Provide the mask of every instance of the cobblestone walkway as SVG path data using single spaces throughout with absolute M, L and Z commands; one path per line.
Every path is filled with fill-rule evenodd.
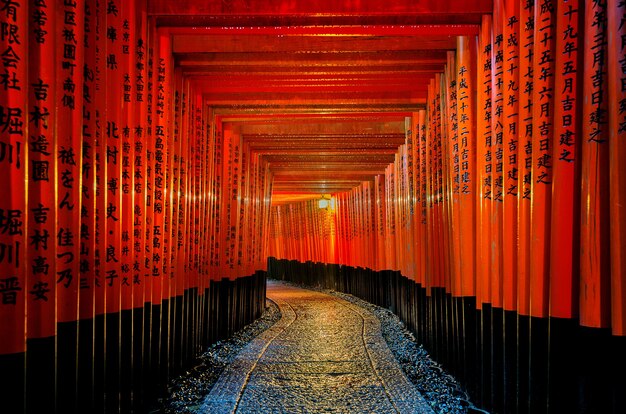
M 201 413 L 317 413 L 321 412 L 344 413 L 433 413 L 421 395 L 407 379 L 394 359 L 381 335 L 379 322 L 374 315 L 348 302 L 326 294 L 270 282 L 267 295 L 281 308 L 282 319 L 248 344 L 233 363 L 225 370 L 207 398 Z

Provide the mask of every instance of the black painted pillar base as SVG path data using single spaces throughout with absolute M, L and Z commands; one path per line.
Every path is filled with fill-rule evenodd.
M 78 321 L 62 322 L 57 323 L 57 411 L 64 413 L 72 413 L 77 411 L 77 383 L 78 361 Z
M 495 414 L 503 412 L 504 402 L 504 384 L 505 380 L 504 369 L 504 312 L 503 308 L 497 307 L 492 307 L 491 334 L 491 372 L 492 410 Z
M 513 414 L 517 414 L 517 348 L 518 344 L 517 329 L 517 312 L 504 310 L 504 333 L 503 344 L 504 348 L 503 352 L 504 362 L 504 412 Z
M 24 412 L 25 404 L 25 379 L 24 375 L 25 373 L 26 353 L 18 353 L 14 354 L 8 354 L 0 355 L 0 390 L 0 401 L 2 401 L 2 410 L 6 410 L 8 414 L 19 414 Z
M 530 334 L 529 338 L 530 342 L 529 348 L 530 352 L 530 356 L 529 411 L 533 414 L 540 414 L 548 412 L 548 394 L 549 362 L 548 354 L 549 340 L 549 329 L 548 318 L 530 317 Z
M 491 336 L 492 306 L 489 304 L 482 304 L 481 317 L 479 326 L 480 332 L 480 359 L 482 362 L 480 373 L 481 381 L 480 406 L 488 410 L 492 410 L 491 365 L 491 343 L 492 345 Z
M 121 334 L 120 347 L 120 401 L 121 413 L 126 413 L 132 411 L 132 406 L 133 354 L 133 343 L 135 339 L 133 327 L 133 309 L 121 310 L 120 317 L 120 330 Z
M 144 369 L 144 343 L 145 338 L 144 315 L 144 307 L 133 308 L 133 328 L 134 336 L 133 340 L 132 375 L 132 385 L 131 406 L 133 412 L 138 412 L 143 405 L 144 399 L 143 393 L 144 383 L 144 377 L 143 373 Z
M 94 346 L 95 344 L 95 320 L 91 318 L 79 320 L 79 337 L 78 360 L 78 406 L 80 412 L 93 412 L 95 399 L 94 388 L 95 362 Z
M 27 365 L 26 378 L 26 413 L 39 414 L 43 412 L 54 412 L 56 404 L 56 336 L 44 338 L 31 339 L 27 339 L 26 367 Z M 6 371 L 0 365 L 0 376 L 6 376 L 12 378 L 11 371 Z M 20 394 L 14 394 L 15 397 Z
M 94 369 L 94 413 L 101 414 L 105 412 L 105 375 L 106 355 L 105 314 L 97 315 L 94 320 L 94 357 L 93 361 Z
M 120 339 L 121 325 L 119 313 L 112 312 L 105 315 L 106 321 L 106 332 L 105 341 L 106 345 L 105 368 L 105 406 L 107 414 L 120 412 L 120 368 L 121 358 L 120 350 L 121 346 Z

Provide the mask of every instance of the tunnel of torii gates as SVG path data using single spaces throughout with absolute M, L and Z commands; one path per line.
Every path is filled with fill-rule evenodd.
M 395 311 L 431 354 L 462 382 L 477 405 L 494 412 L 625 413 L 626 295 L 626 4 L 620 0 L 322 1 L 0 0 L 0 412 L 145 412 L 173 377 L 182 372 L 204 348 L 257 318 L 264 308 L 266 275 L 349 292 Z

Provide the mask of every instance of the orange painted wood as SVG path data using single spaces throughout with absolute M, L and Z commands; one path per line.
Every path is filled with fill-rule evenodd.
M 122 143 L 125 124 L 124 119 L 124 114 L 121 110 L 123 96 L 121 88 L 107 88 L 106 97 L 106 109 L 103 127 L 103 144 L 105 152 L 104 197 L 104 222 L 103 231 L 104 235 L 103 266 L 103 284 L 105 292 L 105 312 L 114 314 L 119 312 L 121 308 L 121 286 L 122 282 L 121 271 L 122 250 L 121 243 L 123 215 L 122 206 Z M 107 85 L 122 84 L 124 67 L 122 61 L 123 57 L 120 39 L 112 34 L 121 32 L 122 26 L 121 5 L 118 1 L 114 3 L 116 13 L 112 9 L 106 12 L 106 22 L 107 28 L 111 28 L 111 35 L 106 38 L 106 62 L 105 79 Z
M 448 124 L 449 120 L 447 117 L 447 102 L 446 98 L 448 86 L 445 72 L 439 74 L 438 81 L 438 93 L 439 97 L 438 102 L 439 124 L 438 128 L 439 142 L 439 199 L 440 221 L 439 234 L 442 240 L 442 244 L 443 248 L 441 253 L 442 271 L 441 282 L 448 292 L 451 292 L 453 279 L 452 270 L 453 265 L 452 260 L 452 248 L 451 241 L 452 235 L 451 212 L 450 172 L 448 156 L 449 151 Z
M 549 2 L 548 7 L 535 7 L 534 12 L 535 19 L 534 32 L 533 63 L 533 132 L 531 140 L 532 148 L 532 160 L 530 252 L 530 262 L 531 316 L 548 317 L 549 297 L 549 273 L 550 223 L 553 157 L 552 150 L 554 131 L 554 75 L 555 31 L 556 17 L 554 9 L 555 3 Z
M 560 0 L 557 4 L 557 15 L 556 32 L 564 34 L 557 37 L 555 48 L 555 93 L 560 98 L 555 99 L 553 148 L 554 156 L 551 227 L 550 274 L 550 315 L 562 318 L 578 318 L 579 257 L 580 247 L 579 231 L 580 225 L 580 155 L 578 150 L 581 140 L 580 115 L 579 74 L 583 72 L 579 65 L 579 51 L 582 47 L 582 33 L 579 28 L 579 20 L 582 15 L 581 4 L 575 0 Z
M 406 237 L 405 250 L 407 259 L 406 268 L 407 277 L 411 280 L 415 281 L 416 275 L 416 264 L 415 241 L 414 237 L 415 233 L 415 188 L 414 184 L 415 180 L 415 132 L 413 128 L 413 121 L 411 117 L 405 117 L 406 142 L 405 163 L 404 169 L 405 179 L 405 239 Z
M 414 279 L 415 283 L 420 283 L 421 277 L 421 267 L 423 260 L 421 253 L 422 246 L 421 233 L 421 215 L 420 172 L 421 168 L 420 159 L 420 137 L 419 114 L 414 112 L 410 117 L 412 137 L 412 150 L 410 168 L 411 184 L 411 193 L 410 197 L 412 212 L 411 218 L 412 224 Z
M 476 162 L 477 153 L 476 112 L 474 96 L 477 90 L 475 65 L 471 64 L 475 59 L 476 52 L 475 47 L 476 37 L 457 37 L 457 57 L 454 69 L 456 73 L 456 86 L 458 134 L 459 178 L 459 192 L 460 198 L 459 205 L 460 213 L 458 230 L 460 234 L 460 258 L 461 264 L 459 277 L 460 281 L 460 296 L 474 296 L 476 291 L 476 219 L 475 200 L 479 194 L 479 190 Z
M 426 118 L 427 127 L 426 134 L 426 175 L 425 179 L 426 183 L 426 217 L 427 239 L 427 267 L 425 277 L 425 286 L 427 295 L 430 295 L 431 291 L 430 287 L 433 286 L 433 280 L 438 270 L 438 257 L 436 253 L 436 246 L 434 216 L 434 190 L 435 186 L 434 161 L 434 142 L 433 135 L 435 134 L 433 101 L 434 93 L 434 79 L 429 86 L 428 101 L 429 103 Z
M 154 158 L 152 184 L 152 207 L 153 211 L 152 230 L 150 237 L 151 250 L 152 304 L 159 305 L 169 292 L 167 283 L 163 281 L 164 243 L 165 225 L 166 177 L 165 173 L 168 147 L 168 137 L 171 133 L 169 115 L 169 104 L 171 75 L 167 64 L 170 54 L 170 42 L 169 35 L 163 31 L 158 31 L 154 40 L 155 54 L 153 65 L 153 81 L 156 88 L 153 99 L 154 105 L 153 143 L 152 154 Z
M 624 113 L 620 108 L 621 103 L 626 99 L 626 70 L 619 62 L 623 60 L 626 55 L 626 45 L 622 40 L 626 34 L 626 29 L 623 23 L 626 12 L 626 3 L 618 1 L 608 0 L 608 21 L 608 84 L 613 86 L 609 88 L 609 144 L 610 164 L 611 230 L 611 326 L 613 334 L 622 336 L 626 335 L 626 272 L 624 261 L 626 257 L 626 217 L 623 210 L 623 204 L 626 193 L 626 119 Z
M 171 280 L 171 298 L 184 295 L 187 282 L 187 275 L 184 271 L 184 266 L 180 272 L 178 266 L 183 264 L 178 259 L 179 255 L 184 255 L 184 248 L 179 242 L 179 233 L 183 231 L 182 227 L 184 223 L 181 219 L 182 206 L 183 200 L 183 188 L 181 184 L 182 179 L 181 175 L 183 152 L 182 142 L 186 135 L 184 107 L 186 94 L 185 83 L 180 69 L 176 68 L 174 72 L 174 91 L 173 104 L 174 120 L 172 138 L 172 153 L 169 158 L 170 170 L 170 181 L 171 185 L 169 193 L 171 208 L 171 213 L 169 233 L 170 240 L 169 245 L 170 254 L 168 266 L 168 274 Z
M 219 279 L 223 278 L 227 278 L 231 279 L 232 274 L 231 269 L 231 231 L 233 223 L 231 220 L 233 215 L 231 199 L 234 187 L 233 180 L 233 162 L 234 158 L 233 149 L 235 137 L 232 130 L 228 125 L 224 125 L 223 129 L 222 160 L 222 184 L 223 188 L 220 221 L 222 221 L 220 242 L 219 246 L 221 258 Z M 299 232 L 295 242 L 300 243 Z M 294 223 L 295 227 L 299 227 L 299 223 Z
M 461 296 L 461 260 L 460 252 L 461 248 L 460 217 L 460 162 L 457 107 L 457 73 L 455 53 L 449 52 L 447 65 L 442 79 L 445 89 L 445 95 L 442 106 L 443 118 L 446 125 L 446 134 L 445 151 L 450 159 L 447 164 L 446 174 L 448 185 L 448 203 L 450 246 L 449 258 L 450 262 L 451 293 L 455 296 Z
M 582 184 L 581 189 L 580 302 L 580 322 L 582 326 L 597 327 L 611 327 L 610 316 L 611 309 L 610 300 L 610 225 L 609 180 L 609 98 L 607 90 L 610 86 L 608 76 L 608 56 L 606 44 L 608 37 L 606 15 L 606 2 L 598 3 L 589 2 L 585 4 L 584 15 L 584 42 L 583 95 L 587 98 L 583 101 L 582 118 L 583 131 L 581 156 L 582 168 L 581 174 Z
M 28 247 L 27 263 L 22 267 L 28 269 L 22 292 L 27 300 L 27 330 L 28 338 L 38 338 L 51 337 L 56 334 L 56 292 L 57 288 L 55 267 L 56 259 L 56 241 L 57 227 L 56 223 L 57 199 L 55 180 L 58 155 L 55 145 L 56 113 L 55 97 L 57 68 L 55 47 L 56 29 L 53 20 L 41 25 L 35 25 L 37 29 L 46 30 L 46 35 L 38 35 L 35 30 L 29 31 L 29 81 L 23 80 L 23 85 L 30 85 L 27 96 L 31 118 L 28 136 L 24 136 L 24 150 L 28 150 L 28 164 L 23 165 L 29 176 L 28 187 L 28 222 L 24 248 Z M 31 13 L 40 12 L 41 8 L 31 4 Z M 55 3 L 47 5 L 54 11 Z
M 427 130 L 427 114 L 426 110 L 420 110 L 417 115 L 417 120 L 419 139 L 419 196 L 419 244 L 420 248 L 419 252 L 420 260 L 420 275 L 419 282 L 423 287 L 427 287 L 427 277 L 429 270 L 429 264 L 428 211 L 428 183 L 427 179 L 428 169 L 428 161 Z
M 224 234 L 226 231 L 226 225 L 223 218 L 222 205 L 222 197 L 225 190 L 225 184 L 223 171 L 225 162 L 224 145 L 224 138 L 223 134 L 222 123 L 217 120 L 214 123 L 215 133 L 214 152 L 214 180 L 213 195 L 213 212 L 212 216 L 215 221 L 213 232 L 215 239 L 213 246 L 214 263 L 215 267 L 212 275 L 212 280 L 220 280 L 223 275 L 223 252 Z
M 502 225 L 503 229 L 502 248 L 502 265 L 503 309 L 508 310 L 517 310 L 517 277 L 518 255 L 518 220 L 517 209 L 519 193 L 518 185 L 519 175 L 519 125 L 519 102 L 520 84 L 519 71 L 520 39 L 519 2 L 515 0 L 505 0 L 503 4 L 502 20 L 503 24 L 503 73 L 502 80 L 503 84 L 502 125 L 503 137 L 502 141 L 503 157 L 503 182 Z
M 148 227 L 147 197 L 148 193 L 147 182 L 148 152 L 148 92 L 147 88 L 149 79 L 148 74 L 148 22 L 145 2 L 138 2 L 135 16 L 136 26 L 134 41 L 131 50 L 134 65 L 136 69 L 135 77 L 131 79 L 134 93 L 130 96 L 135 105 L 134 124 L 130 126 L 132 144 L 134 148 L 134 158 L 132 162 L 133 188 L 133 207 L 134 211 L 133 222 L 133 255 L 132 274 L 134 286 L 133 295 L 133 307 L 138 308 L 149 302 L 150 283 L 149 276 L 150 269 L 147 264 L 148 238 L 146 234 Z
M 397 270 L 396 240 L 396 229 L 395 225 L 396 219 L 396 212 L 394 207 L 395 195 L 395 182 L 392 170 L 393 165 L 389 165 L 385 174 L 385 205 L 386 211 L 385 236 L 386 268 L 388 270 Z
M 72 38 L 67 36 L 67 31 L 73 32 L 76 39 L 84 39 L 84 10 L 75 4 L 66 4 L 56 9 L 56 19 L 64 23 L 56 26 L 57 39 L 65 46 L 57 48 L 56 98 L 57 116 L 56 144 L 58 149 L 57 158 L 57 232 L 55 236 L 57 240 L 55 269 L 57 288 L 57 322 L 69 322 L 78 320 L 78 304 L 80 281 L 80 220 L 82 180 L 81 168 L 82 164 L 82 127 L 84 48 L 76 46 L 75 53 L 68 53 L 66 45 L 70 48 L 74 45 Z M 75 17 L 76 25 L 65 23 L 65 13 Z
M 532 170 L 532 146 L 531 142 L 533 125 L 532 118 L 533 96 L 533 75 L 534 21 L 534 3 L 523 0 L 520 3 L 520 53 L 519 68 L 520 80 L 519 103 L 519 145 L 518 204 L 518 239 L 517 272 L 518 293 L 517 304 L 518 313 L 526 316 L 530 315 L 530 217 Z
M 614 86 L 609 88 L 609 99 L 610 187 L 611 247 L 611 282 L 612 330 L 613 334 L 622 336 L 626 335 L 626 271 L 624 261 L 626 257 L 626 221 L 624 208 L 626 193 L 626 118 L 620 106 L 626 97 L 626 91 L 624 87 L 626 76 L 626 72 L 622 64 L 617 65 L 626 55 L 626 45 L 622 40 L 626 34 L 624 19 L 626 15 L 626 4 L 613 0 L 608 0 L 608 59 L 609 77 L 608 84 Z
M 0 190 L 0 213 L 2 217 L 0 231 L 0 317 L 3 322 L 0 325 L 0 355 L 18 353 L 26 351 L 26 319 L 28 287 L 26 279 L 27 255 L 30 241 L 27 232 L 27 193 L 25 183 L 28 165 L 27 151 L 28 141 L 28 113 L 30 109 L 28 105 L 29 82 L 27 69 L 28 65 L 28 17 L 26 4 L 22 3 L 23 7 L 16 7 L 13 14 L 5 12 L 1 14 L 0 23 L 7 28 L 5 33 L 14 33 L 16 37 L 10 35 L 0 37 L 0 48 L 3 52 L 2 73 L 7 73 L 9 81 L 0 90 L 0 173 L 5 183 Z M 54 264 L 51 264 L 51 277 L 55 276 Z M 57 178 L 53 175 L 48 179 L 52 182 Z
M 490 303 L 491 299 L 490 267 L 491 263 L 491 225 L 492 173 L 492 139 L 491 116 L 492 111 L 491 84 L 491 74 L 492 70 L 491 61 L 491 16 L 487 15 L 483 17 L 479 39 L 477 66 L 477 119 L 476 123 L 477 133 L 476 159 L 477 179 L 478 188 L 476 200 L 476 249 L 477 253 L 476 272 L 477 286 L 476 284 L 477 307 L 481 308 L 483 303 Z
M 121 130 L 119 155 L 122 171 L 120 182 L 121 202 L 120 216 L 121 221 L 120 268 L 121 310 L 128 310 L 134 307 L 133 299 L 135 287 L 133 275 L 134 253 L 133 239 L 134 223 L 134 186 L 133 163 L 135 156 L 135 148 L 132 135 L 135 122 L 135 103 L 133 99 L 133 82 L 136 77 L 136 67 L 131 52 L 135 43 L 136 20 L 135 16 L 136 10 L 134 2 L 125 2 L 121 4 L 120 13 L 122 25 L 119 32 L 122 50 L 119 59 L 122 76 L 122 98 L 120 104 L 122 115 L 120 119 Z
M 433 257 L 434 266 L 431 280 L 433 287 L 443 287 L 445 271 L 444 262 L 444 248 L 445 248 L 443 235 L 442 182 L 443 180 L 442 173 L 441 123 L 441 113 L 440 109 L 441 87 L 440 74 L 436 74 L 435 79 L 431 82 L 433 92 L 431 96 L 431 123 L 432 127 L 430 135 L 431 143 L 431 171 L 432 223 Z
M 200 3 L 190 0 L 182 0 L 175 3 L 164 0 L 158 0 L 150 3 L 150 12 L 154 14 L 175 15 L 185 14 L 192 15 L 227 15 L 231 14 L 258 15 L 313 15 L 324 14 L 345 15 L 355 13 L 361 15 L 384 15 L 409 14 L 413 16 L 423 16 L 432 19 L 432 14 L 457 16 L 467 13 L 486 13 L 490 11 L 491 3 L 483 0 L 475 0 L 457 4 L 405 0 L 393 2 L 391 9 L 389 4 L 382 4 L 373 0 L 367 0 L 355 3 L 332 3 L 320 1 L 314 1 L 303 3 L 260 1 L 250 4 L 239 2 L 226 6 L 221 3 L 213 2 Z
M 375 270 L 385 270 L 386 266 L 384 240 L 385 211 L 384 206 L 384 177 L 377 175 L 374 182 L 375 188 L 375 199 L 376 207 L 375 211 L 376 231 L 376 237 L 377 241 L 376 245 L 377 257 L 377 265 Z
M 491 305 L 498 308 L 503 308 L 503 203 L 504 193 L 503 176 L 504 154 L 503 150 L 504 130 L 504 119 L 503 115 L 505 102 L 504 67 L 503 10 L 503 0 L 494 0 L 494 7 L 492 24 L 491 47 L 491 127 L 492 137 L 491 156 L 492 178 L 491 223 L 490 245 L 491 249 Z
M 103 108 L 103 110 L 96 111 L 95 116 L 96 125 L 95 130 L 95 179 L 96 183 L 95 192 L 95 241 L 94 279 L 95 288 L 95 315 L 102 315 L 106 313 L 106 271 L 105 266 L 107 239 L 106 227 L 107 195 L 107 151 L 106 108 L 107 104 L 106 81 L 106 54 L 107 40 L 106 36 L 96 36 L 96 44 L 95 73 L 100 73 L 101 77 L 95 76 L 95 87 L 94 108 Z M 106 13 L 95 7 L 96 12 L 95 31 L 100 33 L 106 26 Z
M 97 186 L 96 175 L 97 137 L 96 78 L 97 59 L 98 53 L 96 46 L 96 31 L 97 21 L 95 2 L 87 2 L 85 16 L 85 46 L 83 84 L 83 91 L 84 103 L 82 113 L 83 117 L 82 158 L 81 218 L 80 241 L 80 262 L 79 319 L 92 319 L 95 315 L 95 296 L 97 291 L 95 275 L 96 245 L 96 221 L 96 192 Z

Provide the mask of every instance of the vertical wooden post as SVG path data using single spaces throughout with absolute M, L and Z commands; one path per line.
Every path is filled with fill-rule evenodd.
M 6 402 L 8 411 L 22 412 L 24 408 L 24 378 L 26 343 L 27 298 L 30 289 L 27 283 L 27 258 L 33 254 L 27 254 L 29 239 L 26 181 L 29 173 L 28 144 L 28 113 L 31 109 L 28 105 L 29 82 L 27 70 L 29 61 L 28 6 L 27 2 L 14 3 L 5 3 L 0 14 L 0 23 L 8 35 L 0 37 L 0 50 L 3 57 L 1 68 L 9 80 L 0 87 L 0 176 L 4 177 L 5 183 L 0 190 L 0 316 L 0 329 L 0 370 L 5 373 L 0 381 L 0 398 Z M 57 178 L 44 169 L 42 173 L 52 182 Z M 51 262 L 51 275 L 55 274 L 54 266 Z M 54 94 L 49 99 L 54 102 Z M 55 233 L 48 238 L 55 238 Z
M 584 30 L 585 36 L 584 44 L 583 95 L 587 97 L 583 102 L 582 123 L 583 127 L 581 160 L 582 164 L 581 209 L 580 316 L 580 325 L 605 329 L 611 325 L 610 284 L 610 224 L 613 220 L 610 216 L 609 189 L 609 102 L 608 89 L 618 86 L 609 84 L 607 43 L 608 39 L 606 1 L 585 2 Z
M 612 331 L 614 335 L 626 336 L 626 265 L 624 261 L 626 257 L 626 220 L 625 216 L 626 180 L 626 115 L 620 106 L 626 98 L 626 69 L 623 64 L 626 53 L 626 44 L 623 40 L 626 35 L 626 27 L 623 22 L 626 15 L 626 3 L 614 0 L 608 0 L 608 65 L 609 71 L 608 75 L 609 95 L 609 130 L 610 204 L 611 230 L 611 279 Z
M 28 101 L 30 116 L 28 135 L 24 134 L 23 151 L 28 151 L 28 163 L 22 167 L 28 176 L 28 204 L 21 221 L 28 217 L 23 249 L 28 251 L 23 268 L 27 269 L 22 292 L 27 302 L 27 331 L 26 412 L 39 412 L 56 404 L 55 382 L 56 368 L 56 328 L 57 288 L 55 267 L 56 257 L 56 237 L 57 197 L 55 181 L 52 177 L 57 177 L 56 116 L 56 51 L 55 47 L 56 31 L 54 20 L 38 20 L 32 23 L 29 31 L 28 80 L 21 79 L 22 86 L 17 83 L 6 85 L 2 93 L 13 95 L 17 87 L 28 89 Z M 33 2 L 29 2 L 29 15 L 48 11 Z M 56 4 L 52 2 L 47 4 L 48 10 L 55 10 Z
M 77 3 L 66 2 L 62 5 L 57 3 L 56 19 L 63 24 L 57 25 L 57 38 L 63 46 L 57 48 L 56 104 L 58 109 L 56 138 L 57 150 L 57 234 L 57 249 L 56 254 L 58 366 L 57 371 L 57 410 L 74 410 L 77 403 L 77 381 L 78 305 L 80 282 L 80 222 L 82 179 L 82 140 L 84 48 L 81 41 L 84 37 L 84 8 L 78 7 Z

